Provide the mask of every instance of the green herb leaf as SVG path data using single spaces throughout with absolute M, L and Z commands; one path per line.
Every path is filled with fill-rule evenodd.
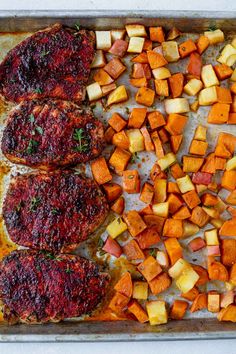
M 32 114 L 30 114 L 28 120 L 29 118 L 30 123 L 34 123 L 35 119 L 34 115 Z
M 22 205 L 23 207 L 23 203 L 21 200 L 15 208 L 17 212 L 20 212 Z
M 41 201 L 40 197 L 34 197 L 31 199 L 30 206 L 30 211 L 35 212 Z
M 43 50 L 40 54 L 40 58 L 41 57 L 47 56 L 50 52 L 51 51 L 47 51 Z
M 129 179 L 133 179 L 135 177 L 133 175 L 129 175 L 128 178 Z
M 74 26 L 77 31 L 81 30 L 80 29 L 80 23 L 78 21 Z
M 98 248 L 102 248 L 104 244 L 104 242 L 102 238 L 99 238 L 97 245 Z
M 42 94 L 43 92 L 42 88 L 37 88 L 33 91 L 38 94 Z
M 60 210 L 56 208 L 53 208 L 51 211 L 52 214 L 54 215 L 58 215 L 60 212 Z
M 30 139 L 27 147 L 25 151 L 27 152 L 25 153 L 31 154 L 36 152 L 39 144 L 39 142 L 32 139 Z
M 130 112 L 129 108 L 127 107 L 125 107 L 126 113 L 129 114 Z
M 215 24 L 211 24 L 213 25 L 209 26 L 208 31 L 213 31 L 217 30 L 217 28 Z
M 83 128 L 76 128 L 73 135 L 73 139 L 77 141 L 79 145 L 74 148 L 75 151 L 82 152 L 86 152 L 88 150 L 89 146 L 87 138 L 84 134 L 85 133 Z
M 36 126 L 35 130 L 41 135 L 43 135 L 43 130 L 40 126 Z
M 150 249 L 149 252 L 150 255 L 154 257 L 155 257 L 156 253 L 156 250 L 154 249 Z
M 68 274 L 73 273 L 73 270 L 69 268 L 69 266 L 66 267 L 68 268 L 64 271 Z

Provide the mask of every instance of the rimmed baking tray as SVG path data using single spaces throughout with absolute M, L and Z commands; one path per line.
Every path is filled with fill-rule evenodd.
M 236 338 L 236 325 L 232 323 L 220 323 L 216 319 L 208 318 L 197 318 L 178 321 L 172 321 L 165 325 L 157 326 L 151 326 L 147 324 L 140 324 L 134 321 L 115 321 L 111 322 L 85 321 L 67 321 L 57 324 L 35 325 L 23 325 L 9 326 L 5 324 L 0 324 L 0 342 L 61 342 L 78 341 L 82 342 L 93 341 L 168 340 L 207 339 L 221 339 Z M 163 26 L 168 30 L 174 25 L 184 32 L 201 32 L 212 26 L 220 27 L 225 32 L 236 32 L 236 12 L 205 12 L 177 11 L 118 11 L 114 10 L 110 11 L 58 11 L 4 11 L 0 12 L 0 32 L 17 32 L 34 31 L 52 24 L 56 22 L 60 22 L 66 25 L 73 26 L 78 20 L 81 26 L 92 29 L 102 29 L 121 28 L 127 23 L 132 23 L 136 22 L 145 24 L 146 26 L 157 25 Z

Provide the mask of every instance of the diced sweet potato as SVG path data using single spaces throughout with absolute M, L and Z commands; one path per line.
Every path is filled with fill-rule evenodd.
M 229 104 L 229 106 L 232 102 L 232 98 L 230 90 L 224 87 L 218 86 L 216 88 L 217 95 L 217 99 L 220 105 L 221 104 Z M 226 107 L 223 109 L 227 111 L 227 107 Z
M 197 206 L 192 210 L 192 214 L 190 219 L 189 220 L 200 227 L 204 227 L 208 222 L 210 218 L 209 217 L 207 213 L 199 206 Z
M 140 323 L 144 323 L 148 321 L 148 317 L 146 312 L 142 307 L 136 300 L 132 300 L 132 301 L 128 306 L 128 310 L 137 318 Z
M 140 197 L 139 199 L 143 202 L 149 204 L 152 202 L 153 197 L 154 193 L 154 189 L 153 185 L 149 184 L 151 183 L 145 182 L 147 183 L 144 183 L 141 194 L 140 193 Z
M 162 232 L 163 227 L 165 222 L 165 218 L 159 217 L 161 216 L 153 215 L 146 215 L 143 217 L 145 222 L 148 227 L 155 226 L 156 226 L 157 230 L 157 231 L 160 235 Z
M 227 203 L 232 205 L 236 205 L 236 190 L 235 190 L 231 192 L 230 193 L 227 197 L 226 200 Z
M 122 193 L 122 189 L 120 185 L 116 183 L 106 183 L 108 184 L 104 184 L 103 187 L 104 190 L 108 201 L 111 202 L 115 201 Z
M 123 190 L 128 193 L 131 194 L 139 193 L 140 191 L 140 179 L 139 174 L 137 170 L 125 170 L 123 173 Z
M 221 259 L 223 264 L 226 266 L 231 266 L 236 263 L 236 240 L 234 239 L 223 239 L 221 242 L 222 255 Z
M 236 236 L 236 218 L 234 218 L 230 220 L 226 220 L 220 229 L 219 234 L 221 236 Z
M 176 179 L 181 178 L 185 176 L 185 174 L 182 169 L 178 163 L 176 163 L 170 167 L 171 174 L 174 179 Z
M 201 75 L 202 65 L 202 61 L 201 57 L 198 53 L 194 52 L 195 53 L 191 53 L 190 56 L 189 62 L 187 68 L 187 73 L 191 75 L 191 76 L 195 78 L 200 79 Z
M 126 68 L 123 64 L 120 59 L 116 58 L 114 58 L 108 62 L 105 66 L 104 69 L 113 79 L 117 79 L 126 69 Z
M 232 75 L 233 71 L 228 65 L 224 64 L 219 64 L 214 66 L 214 69 L 219 80 L 224 80 L 228 78 Z
M 161 112 L 157 111 L 152 111 L 154 112 L 149 112 L 147 116 L 148 120 L 149 123 L 152 130 L 153 130 L 160 127 L 165 125 L 166 123 L 164 117 Z
M 167 183 L 166 179 L 155 179 L 154 184 L 154 198 L 153 202 L 156 203 L 158 203 L 165 202 L 167 194 L 166 193 L 167 187 Z
M 146 126 L 143 126 L 140 130 L 143 136 L 144 140 L 145 150 L 148 151 L 153 151 L 154 149 L 154 145 L 151 138 L 148 130 Z
M 236 188 L 236 172 L 235 170 L 231 170 L 229 171 L 224 171 L 221 182 L 221 186 L 226 189 L 232 191 Z
M 108 182 L 112 179 L 112 176 L 108 168 L 106 161 L 104 157 L 100 157 L 91 162 L 91 167 L 92 173 L 94 178 L 98 184 L 104 184 Z
M 167 200 L 169 204 L 169 211 L 172 215 L 173 214 L 183 205 L 183 201 L 181 197 L 180 196 L 173 193 L 169 194 L 169 195 Z
M 170 181 L 169 183 L 168 181 L 167 188 L 167 192 L 170 193 L 175 193 L 180 194 L 180 191 L 178 186 L 176 182 L 174 182 Z
M 168 275 L 167 273 L 162 273 L 160 274 L 150 281 L 148 282 L 149 284 L 149 286 L 153 295 L 156 295 L 166 290 L 170 287 L 171 283 L 171 279 Z
M 129 149 L 129 145 L 130 145 L 128 136 L 127 135 L 124 130 L 123 130 L 119 132 L 114 134 L 112 138 L 112 144 L 122 149 L 127 150 Z
M 187 218 L 191 217 L 191 214 L 189 210 L 186 206 L 182 206 L 175 214 L 172 215 L 173 219 L 183 220 L 185 219 L 189 219 Z
M 193 139 L 190 146 L 189 151 L 190 155 L 191 154 L 197 155 L 204 156 L 207 150 L 208 144 L 206 141 L 201 141 Z
M 126 296 L 122 294 L 117 292 L 113 297 L 111 300 L 109 304 L 109 308 L 116 313 L 121 313 L 126 307 L 127 306 L 130 299 Z
M 184 316 L 188 307 L 188 302 L 181 300 L 175 300 L 171 308 L 170 314 L 170 318 L 175 320 L 179 320 L 183 319 Z
M 133 65 L 132 78 L 136 79 L 145 78 L 148 80 L 151 78 L 151 72 L 149 64 L 136 63 Z
M 180 244 L 176 238 L 169 238 L 164 241 L 165 247 L 171 262 L 171 266 L 172 265 L 179 259 L 183 257 L 183 250 Z
M 183 91 L 184 77 L 182 73 L 177 73 L 173 75 L 167 80 L 169 81 L 170 89 L 173 98 L 175 98 L 180 97 Z
M 129 271 L 125 272 L 116 284 L 115 283 L 114 290 L 115 290 L 120 293 L 130 298 L 132 295 L 133 290 L 133 286 L 131 276 L 129 272 L 127 272 Z
M 94 80 L 101 86 L 107 85 L 112 83 L 115 80 L 103 69 L 99 69 L 95 74 L 93 77 Z
M 146 87 L 140 87 L 135 97 L 137 103 L 150 107 L 153 104 L 155 95 L 155 91 Z
M 178 152 L 181 145 L 183 139 L 183 135 L 182 134 L 180 135 L 172 135 L 170 138 L 170 142 L 171 148 L 175 155 Z
M 211 174 L 215 173 L 216 169 L 215 162 L 215 155 L 214 153 L 210 153 L 207 157 L 204 164 L 203 165 L 201 171 L 204 172 L 209 173 L 213 173 Z
M 195 44 L 192 39 L 189 39 L 179 45 L 179 51 L 181 58 L 184 58 L 189 55 L 193 52 L 197 50 L 197 48 Z
M 130 114 L 128 122 L 128 127 L 131 128 L 140 128 L 143 124 L 145 120 L 146 116 L 147 110 L 146 108 L 133 108 L 133 109 Z
M 120 115 L 121 114 L 115 113 L 114 112 L 111 118 L 110 118 L 108 122 L 111 127 L 117 132 L 120 132 L 125 127 L 127 123 Z
M 141 260 L 145 258 L 145 257 L 137 242 L 133 239 L 131 240 L 123 246 L 123 251 L 126 256 L 128 260 Z
M 151 50 L 148 50 L 147 53 L 148 61 L 151 68 L 151 69 L 155 69 L 167 65 L 165 64 L 169 64 L 168 63 L 164 57 L 164 56 L 159 53 L 156 52 Z
M 236 284 L 236 264 L 233 264 L 233 265 L 230 270 L 230 277 L 229 279 L 231 283 L 235 286 Z
M 135 238 L 139 245 L 141 249 L 145 249 L 149 248 L 159 242 L 160 242 L 160 238 L 159 234 L 158 229 L 155 225 L 148 227 L 138 235 Z
M 201 200 L 203 204 L 203 205 L 212 207 L 213 206 L 217 205 L 219 201 L 217 197 L 214 195 L 210 193 L 206 193 L 202 195 Z
M 163 230 L 163 236 L 170 237 L 179 238 L 183 236 L 183 225 L 182 220 L 167 219 L 165 222 Z
M 160 166 L 156 163 L 152 166 L 150 173 L 150 178 L 153 182 L 154 181 L 157 179 L 167 179 L 167 176 L 165 172 L 161 171 L 161 170 Z
M 228 272 L 226 268 L 222 263 L 218 262 L 214 261 L 216 262 L 212 262 L 208 267 L 209 278 L 212 280 L 220 280 L 226 282 L 229 280 L 229 276 Z
M 233 290 L 230 290 L 226 292 L 221 294 L 221 298 L 220 305 L 221 308 L 225 308 L 229 306 L 229 305 L 234 303 L 234 294 Z
M 161 128 L 158 133 L 159 133 L 159 135 L 160 139 L 163 144 L 167 143 L 169 140 L 169 134 L 166 130 L 165 128 Z
M 147 87 L 147 79 L 144 77 L 140 77 L 142 78 L 138 78 L 130 79 L 129 81 L 131 85 L 138 88 L 143 87 Z
M 217 103 L 213 104 L 210 111 L 209 112 L 208 117 L 207 119 L 208 123 L 215 124 L 223 124 L 227 122 L 228 121 L 230 106 L 229 104 L 220 103 Z
M 112 204 L 111 209 L 114 212 L 120 215 L 122 215 L 122 214 L 124 210 L 125 205 L 125 201 L 123 197 L 122 196 L 120 197 Z
M 133 58 L 132 59 L 131 61 L 137 63 L 149 64 L 148 63 L 147 53 L 143 52 L 139 54 Z
M 191 311 L 192 313 L 203 309 L 207 308 L 207 294 L 205 293 L 200 293 L 194 300 L 190 309 L 190 313 Z
M 198 157 L 187 156 L 183 156 L 183 171 L 188 173 L 197 172 L 199 171 L 204 161 L 204 158 Z
M 196 44 L 198 52 L 200 55 L 207 49 L 210 43 L 208 37 L 204 35 L 201 35 L 198 39 Z
M 142 275 L 143 275 L 145 279 L 149 282 L 162 272 L 162 269 L 154 257 L 150 256 L 149 257 L 145 259 L 142 263 L 139 264 L 137 268 Z
M 164 32 L 162 27 L 149 27 L 150 38 L 153 42 L 157 42 L 161 43 L 165 41 L 165 37 Z
M 232 304 L 227 307 L 221 310 L 218 315 L 217 317 L 219 321 L 225 321 L 236 322 L 236 305 Z
M 191 190 L 193 191 L 190 191 L 182 195 L 183 198 L 185 202 L 190 209 L 192 209 L 199 205 L 201 202 L 201 201 L 198 195 L 195 190 Z
M 123 217 L 125 222 L 126 222 L 128 229 L 131 235 L 134 237 L 136 236 L 144 230 L 146 229 L 146 224 L 136 210 L 131 210 L 129 211 L 124 213 Z
M 169 114 L 167 119 L 167 123 L 165 127 L 166 130 L 172 135 L 178 135 L 182 134 L 188 118 L 187 117 L 176 113 L 171 113 L 173 114 Z
M 190 301 L 194 301 L 197 297 L 199 295 L 199 291 L 195 285 L 192 289 L 185 293 L 182 293 L 181 296 L 182 297 Z
M 108 127 L 105 132 L 104 137 L 105 140 L 107 144 L 111 144 L 113 136 L 114 136 L 115 132 L 115 131 L 112 127 Z
M 116 171 L 117 172 L 121 172 L 125 170 L 132 155 L 131 153 L 125 150 L 120 148 L 116 148 L 112 154 L 110 158 L 109 163 Z
M 168 97 L 169 95 L 169 88 L 167 79 L 155 79 L 155 86 L 156 94 L 160 96 Z
M 206 284 L 209 280 L 208 274 L 207 270 L 203 267 L 199 265 L 192 264 L 192 267 L 199 276 L 199 278 L 196 284 L 196 286 L 198 286 Z

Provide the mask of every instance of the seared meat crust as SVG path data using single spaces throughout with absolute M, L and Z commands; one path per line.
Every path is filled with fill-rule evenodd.
M 42 172 L 37 172 L 18 176 L 12 179 L 3 206 L 3 216 L 10 238 L 17 244 L 35 249 L 43 249 L 57 253 L 63 250 L 71 249 L 81 242 L 87 239 L 89 235 L 103 222 L 108 212 L 108 204 L 105 197 L 97 185 L 93 180 L 83 177 L 75 172 L 62 170 L 48 173 Z
M 61 254 L 56 257 L 49 253 L 30 250 L 13 251 L 10 255 L 6 256 L 0 264 L 0 298 L 3 303 L 3 308 L 4 318 L 10 323 L 22 322 L 33 323 L 42 323 L 50 321 L 59 321 L 65 318 L 77 317 L 90 312 L 100 303 L 105 294 L 106 287 L 109 281 L 109 275 L 105 273 L 100 273 L 97 265 L 86 259 L 73 255 L 69 255 Z
M 93 159 L 101 153 L 104 145 L 104 132 L 102 123 L 98 120 L 94 118 L 92 111 L 88 108 L 81 108 L 71 102 L 59 100 L 48 100 L 44 101 L 26 101 L 11 110 L 8 117 L 6 126 L 4 130 L 1 147 L 4 155 L 12 162 L 27 165 L 34 168 L 38 168 L 47 170 L 56 168 L 62 166 L 73 165 Z
M 50 97 L 81 102 L 85 96 L 85 88 L 90 72 L 90 65 L 93 59 L 95 53 L 94 46 L 94 33 L 85 30 L 77 31 L 58 24 L 37 32 L 20 43 L 10 51 L 0 65 L 0 92 L 8 101 L 19 102 L 29 99 L 42 98 Z

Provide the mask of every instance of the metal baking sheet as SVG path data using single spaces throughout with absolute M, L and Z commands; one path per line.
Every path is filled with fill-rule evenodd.
M 183 321 L 171 321 L 165 325 L 157 326 L 143 325 L 133 321 L 87 321 L 82 318 L 62 322 L 58 324 L 34 325 L 23 325 L 9 326 L 0 322 L 0 341 L 102 341 L 125 340 L 162 340 L 193 339 L 236 338 L 236 329 L 235 324 L 218 322 L 211 314 L 206 311 L 189 315 Z M 191 33 L 191 37 L 196 36 L 211 26 L 219 27 L 224 31 L 228 39 L 231 38 L 232 33 L 236 33 L 236 12 L 225 13 L 221 12 L 200 13 L 184 12 L 132 12 L 116 11 L 115 15 L 110 11 L 97 11 L 93 12 L 77 11 L 69 12 L 63 11 L 59 12 L 55 11 L 39 12 L 24 11 L 15 13 L 2 11 L 0 17 L 0 61 L 4 57 L 7 51 L 32 32 L 58 22 L 71 26 L 78 22 L 83 27 L 94 29 L 107 29 L 122 28 L 127 23 L 142 23 L 147 26 L 154 25 L 162 25 L 168 30 L 174 25 L 186 33 L 185 38 Z M 127 103 L 113 106 L 110 110 L 105 110 L 101 103 L 97 103 L 94 111 L 96 115 L 106 122 L 113 112 L 120 112 L 124 117 L 128 117 L 128 110 L 137 105 L 134 99 L 136 89 L 132 89 L 128 83 L 129 75 L 122 75 L 118 82 L 127 84 L 130 99 Z M 196 126 L 200 123 L 206 126 L 206 116 L 208 108 L 201 107 L 197 113 L 190 113 L 185 140 L 179 155 L 186 154 Z M 142 179 L 146 181 L 148 172 L 157 158 L 149 153 L 143 152 L 138 154 L 139 158 L 132 167 L 138 168 Z M 222 131 L 232 131 L 232 127 L 212 125 L 208 127 L 208 138 L 210 148 L 214 147 L 218 133 Z M 1 199 L 3 199 L 9 180 L 10 175 L 19 172 L 27 172 L 28 168 L 8 163 L 9 171 L 5 171 L 4 178 L 4 188 L 1 192 Z M 126 197 L 127 209 L 140 209 L 145 205 L 137 199 L 137 195 Z M 215 63 L 216 56 L 223 44 L 210 48 L 204 56 L 208 62 Z M 103 236 L 104 225 L 93 238 L 78 249 L 82 254 L 96 242 L 98 237 Z M 106 263 L 113 275 L 119 273 L 119 269 L 126 265 L 121 261 L 117 264 L 108 259 Z M 3 128 L 6 113 L 13 105 L 0 105 L 0 124 Z M 163 297 L 168 301 L 179 295 L 173 287 L 170 291 L 160 294 L 159 299 Z M 179 63 L 169 64 L 171 71 L 176 72 L 183 69 L 186 65 L 186 59 Z M 192 257 L 185 247 L 184 255 L 187 259 L 198 264 L 203 257 Z M 161 102 L 156 99 L 154 109 L 163 110 Z M 222 285 L 215 283 L 204 290 L 217 289 Z M 104 257 L 96 253 L 95 257 L 97 261 L 104 263 Z M 124 59 L 130 72 L 130 56 Z M 109 147 L 102 153 L 109 157 L 110 149 Z M 84 166 L 86 175 L 90 174 L 88 166 Z M 192 239 L 182 241 L 183 246 Z M 4 166 L 4 159 L 1 154 L 0 158 Z M 124 242 L 128 235 L 124 235 Z M 111 213 L 107 221 L 112 217 Z M 116 178 L 119 183 L 119 177 Z M 183 41 L 184 37 L 179 40 Z

